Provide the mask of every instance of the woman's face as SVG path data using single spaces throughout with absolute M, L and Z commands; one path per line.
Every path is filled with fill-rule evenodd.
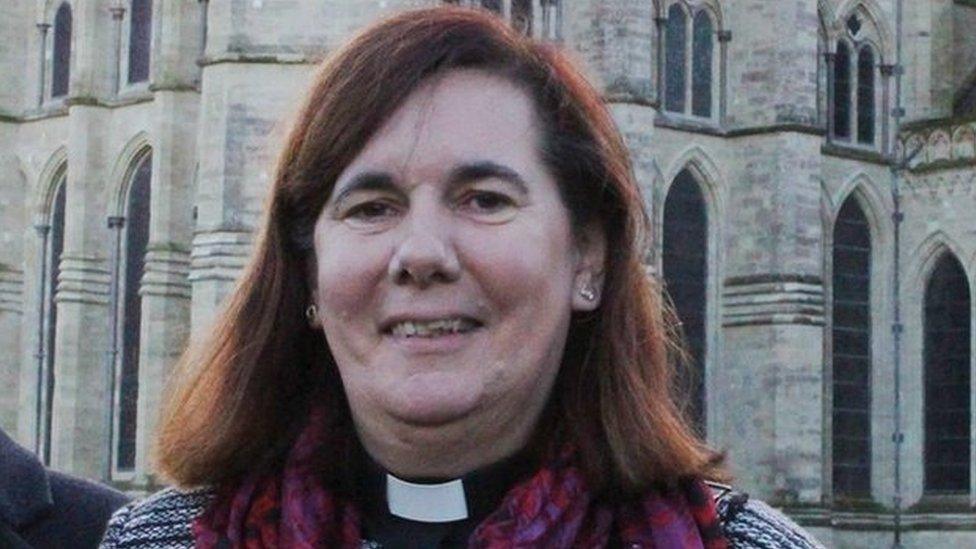
M 530 96 L 506 80 L 477 70 L 455 70 L 427 82 L 412 94 L 340 176 L 315 226 L 314 245 L 317 265 L 315 299 L 319 319 L 337 364 L 359 433 L 405 425 L 423 428 L 465 422 L 489 435 L 490 425 L 526 437 L 542 409 L 559 367 L 572 311 L 595 309 L 600 298 L 586 300 L 580 293 L 585 286 L 597 291 L 603 260 L 603 236 L 590 234 L 585 245 L 574 239 L 568 212 L 560 198 L 556 183 L 539 158 L 536 118 Z

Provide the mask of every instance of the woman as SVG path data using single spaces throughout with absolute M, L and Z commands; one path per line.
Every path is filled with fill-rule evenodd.
M 814 542 L 765 506 L 727 495 L 717 505 L 702 479 L 721 478 L 720 457 L 693 435 L 670 394 L 673 375 L 660 302 L 640 263 L 646 220 L 621 139 L 597 93 L 562 54 L 522 37 L 489 15 L 451 7 L 402 14 L 368 29 L 323 65 L 281 157 L 266 217 L 253 259 L 210 338 L 183 357 L 162 416 L 157 452 L 160 473 L 186 491 L 170 489 L 115 514 L 104 546 L 298 547 L 645 547 L 814 546 Z

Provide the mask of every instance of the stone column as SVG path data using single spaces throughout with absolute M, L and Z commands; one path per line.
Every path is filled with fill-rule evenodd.
M 0 264 L 0 382 L 3 388 L 0 404 L 0 429 L 8 433 L 16 433 L 17 425 L 20 386 L 20 326 L 23 315 L 22 310 L 23 272 L 10 265 Z
M 126 8 L 119 6 L 112 6 L 110 10 L 113 22 L 112 30 L 114 50 L 114 61 L 112 69 L 113 83 L 113 94 L 117 95 L 120 89 L 122 77 L 121 70 L 122 42 L 122 25 Z
M 881 148 L 882 154 L 887 155 L 893 158 L 895 153 L 894 149 L 891 145 L 892 139 L 890 127 L 891 98 L 891 83 L 895 68 L 894 64 L 883 64 L 879 67 L 882 78 L 882 99 L 881 108 L 879 113 L 881 120 L 882 148 Z
M 106 162 L 105 139 L 92 138 L 109 131 L 107 108 L 86 105 L 71 105 L 69 115 L 67 200 L 65 237 L 55 298 L 58 311 L 55 347 L 55 381 L 52 435 L 52 467 L 90 478 L 104 478 L 109 464 L 108 445 L 110 426 L 105 420 L 105 409 L 110 403 L 105 354 L 108 348 L 107 322 L 110 276 L 108 259 L 110 251 L 104 220 L 105 191 L 103 184 L 109 176 Z
M 664 80 L 665 76 L 664 72 L 665 56 L 664 52 L 665 44 L 665 35 L 668 18 L 660 14 L 654 17 L 654 21 L 656 30 L 655 51 L 655 96 L 659 111 L 663 109 L 664 101 Z
M 720 49 L 719 62 L 719 79 L 718 100 L 719 98 L 718 118 L 719 124 L 724 127 L 726 124 L 728 87 L 728 56 L 729 44 L 732 39 L 732 31 L 728 30 L 721 30 L 717 35 Z
M 834 134 L 834 122 L 836 110 L 835 85 L 835 71 L 836 53 L 829 52 L 824 54 L 826 62 L 827 113 L 826 128 L 826 137 L 827 143 L 832 143 Z
M 38 72 L 39 70 L 38 84 L 37 107 L 42 107 L 46 93 L 46 71 L 47 61 L 46 57 L 47 33 L 51 26 L 49 23 L 37 23 L 36 26 L 39 32 L 38 38 L 39 50 L 39 57 Z
M 729 202 L 724 225 L 729 233 L 724 243 L 725 271 L 721 300 L 722 357 L 716 363 L 716 393 L 708 398 L 718 428 L 710 432 L 710 442 L 728 449 L 733 471 L 744 489 L 778 504 L 820 504 L 823 493 L 824 377 L 823 345 L 825 314 L 819 172 L 820 136 L 778 132 L 741 143 L 741 162 L 729 176 Z
M 144 485 L 152 482 L 148 466 L 161 398 L 169 372 L 183 351 L 189 336 L 191 290 L 189 276 L 193 226 L 193 197 L 197 156 L 196 143 L 199 94 L 199 69 L 196 64 L 201 47 L 200 20 L 202 15 L 199 5 L 191 2 L 161 3 L 154 15 L 160 19 L 159 34 L 154 41 L 155 46 L 151 90 L 154 94 L 152 125 L 153 144 L 149 241 L 145 258 L 145 268 L 140 288 L 141 310 L 139 371 L 139 390 L 137 408 L 135 484 Z
M 24 281 L 23 232 L 29 221 L 26 214 L 26 183 L 16 166 L 17 156 L 8 153 L 16 136 L 16 125 L 0 123 L 0 196 L 0 428 L 12 436 L 16 436 L 20 393 L 27 388 L 21 386 L 21 327 L 24 320 L 25 294 Z

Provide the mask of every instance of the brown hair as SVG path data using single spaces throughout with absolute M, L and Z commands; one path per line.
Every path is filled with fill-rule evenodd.
M 311 398 L 324 399 L 335 412 L 333 424 L 340 428 L 350 421 L 341 381 L 322 332 L 308 327 L 302 315 L 311 297 L 307 273 L 313 264 L 312 230 L 337 178 L 374 133 L 424 79 L 454 68 L 474 68 L 492 72 L 521 86 L 533 97 L 542 132 L 540 154 L 555 178 L 576 228 L 599 224 L 608 241 L 602 306 L 594 313 L 573 317 L 563 361 L 547 411 L 557 428 L 538 429 L 578 446 L 584 472 L 596 492 L 640 493 L 652 484 L 670 484 L 682 477 L 721 477 L 720 458 L 694 435 L 676 404 L 687 398 L 676 398 L 673 348 L 659 288 L 647 277 L 641 261 L 648 223 L 626 148 L 602 99 L 563 52 L 520 35 L 497 18 L 477 10 L 441 7 L 402 13 L 366 29 L 322 65 L 280 157 L 255 252 L 208 338 L 191 346 L 178 365 L 162 411 L 156 452 L 159 471 L 170 480 L 183 485 L 223 484 L 282 458 L 302 423 Z

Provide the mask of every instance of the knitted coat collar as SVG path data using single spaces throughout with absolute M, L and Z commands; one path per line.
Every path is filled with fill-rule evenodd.
M 631 503 L 610 506 L 596 501 L 588 490 L 582 472 L 575 463 L 572 448 L 566 448 L 533 474 L 510 489 L 497 509 L 477 527 L 469 540 L 469 548 L 549 547 L 553 548 L 606 547 L 609 539 L 614 537 L 628 547 L 726 549 L 727 543 L 722 535 L 716 510 L 706 487 L 699 480 L 691 479 L 679 483 L 679 488 L 666 494 L 651 492 Z M 278 472 L 254 475 L 238 485 L 225 489 L 192 525 L 197 547 L 271 548 L 284 547 L 323 548 L 329 547 L 358 548 L 364 543 L 358 504 L 329 489 L 314 470 L 315 458 L 328 448 L 324 433 L 325 410 L 315 409 Z

